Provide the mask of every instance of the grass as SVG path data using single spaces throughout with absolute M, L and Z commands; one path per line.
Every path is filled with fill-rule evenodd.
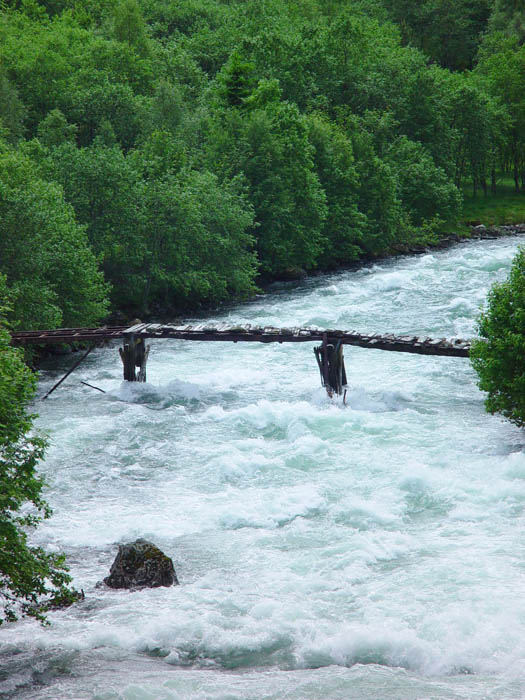
M 472 223 L 481 223 L 487 226 L 493 226 L 507 224 L 525 223 L 525 191 L 517 193 L 514 190 L 514 182 L 510 179 L 500 179 L 497 184 L 497 192 L 485 195 L 481 192 L 473 198 L 471 187 L 465 186 L 463 190 L 464 200 L 463 212 L 460 222 L 466 229 Z

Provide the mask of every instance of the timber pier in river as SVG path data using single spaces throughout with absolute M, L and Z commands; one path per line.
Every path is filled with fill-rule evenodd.
M 92 348 L 105 341 L 123 339 L 123 346 L 119 349 L 124 371 L 124 379 L 130 381 L 146 381 L 146 366 L 149 350 L 144 341 L 155 338 L 211 342 L 229 342 L 290 343 L 319 342 L 319 346 L 314 349 L 321 376 L 321 380 L 330 396 L 334 393 L 341 394 L 346 383 L 346 377 L 342 347 L 348 345 L 380 350 L 451 357 L 468 357 L 471 344 L 469 340 L 423 337 L 411 335 L 377 334 L 365 334 L 354 331 L 302 327 L 282 328 L 269 326 L 261 327 L 248 324 L 241 325 L 204 323 L 191 325 L 180 325 L 149 323 L 138 323 L 129 327 L 121 326 L 93 328 L 81 328 L 15 332 L 11 334 L 11 344 L 19 346 L 82 342 L 90 343 Z

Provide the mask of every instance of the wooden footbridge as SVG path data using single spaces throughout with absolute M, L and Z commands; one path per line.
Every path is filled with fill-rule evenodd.
M 122 340 L 123 344 L 119 351 L 123 363 L 124 379 L 128 381 L 146 381 L 146 366 L 150 346 L 145 344 L 145 340 L 154 338 L 212 342 L 302 343 L 307 342 L 320 343 L 314 350 L 321 376 L 321 380 L 330 396 L 334 393 L 341 394 L 346 384 L 346 377 L 343 355 L 343 346 L 348 345 L 390 351 L 451 357 L 468 357 L 471 343 L 467 340 L 387 334 L 365 334 L 354 331 L 300 327 L 292 328 L 262 327 L 246 324 L 240 325 L 203 323 L 194 325 L 181 325 L 146 323 L 138 323 L 130 327 L 122 326 L 91 328 L 80 328 L 14 332 L 10 335 L 12 344 L 17 346 L 63 344 L 82 342 L 91 345 L 86 353 L 71 369 L 61 382 L 73 371 L 94 347 L 113 340 Z

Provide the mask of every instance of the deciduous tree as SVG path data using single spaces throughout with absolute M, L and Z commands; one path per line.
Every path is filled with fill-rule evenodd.
M 488 297 L 487 307 L 480 317 L 478 327 L 480 338 L 473 346 L 470 354 L 472 363 L 479 376 L 479 387 L 488 393 L 486 404 L 487 410 L 492 413 L 498 412 L 519 426 L 525 426 L 525 249 L 521 249 L 513 263 L 508 279 L 502 283 L 493 286 Z

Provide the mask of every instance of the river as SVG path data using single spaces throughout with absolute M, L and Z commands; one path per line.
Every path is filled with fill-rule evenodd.
M 498 417 L 487 415 L 468 360 L 346 348 L 345 353 L 349 387 L 347 406 L 325 395 L 310 344 L 272 345 L 152 341 L 147 385 L 123 385 L 117 347 L 97 350 L 46 402 L 38 403 L 38 426 L 49 433 L 51 442 L 43 468 L 54 513 L 32 536 L 35 543 L 66 552 L 76 586 L 86 592 L 85 601 L 51 615 L 48 629 L 28 620 L 4 627 L 0 634 L 3 697 L 114 700 L 231 699 L 478 698 L 525 698 L 525 433 Z M 313 325 L 364 331 L 468 337 L 474 334 L 476 316 L 490 284 L 505 277 L 522 237 L 461 244 L 442 252 L 396 259 L 280 287 L 250 303 L 231 308 L 210 319 L 278 326 Z M 140 537 L 151 539 L 173 558 L 181 586 L 135 592 L 105 590 L 95 586 L 107 574 L 119 544 Z M 66 356 L 42 373 L 39 390 L 42 395 L 72 362 Z M 104 395 L 80 384 L 81 379 L 105 389 Z

